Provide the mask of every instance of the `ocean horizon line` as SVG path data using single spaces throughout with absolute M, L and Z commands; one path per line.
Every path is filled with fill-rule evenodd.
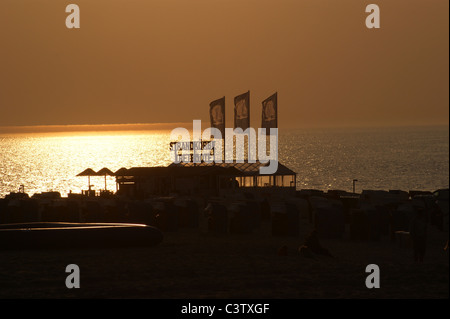
M 171 123 L 134 123 L 112 124 L 79 124 L 57 125 L 35 125 L 13 126 L 0 126 L 0 134 L 13 134 L 36 133 L 54 133 L 91 132 L 136 131 L 165 131 L 173 129 L 180 126 L 186 126 L 189 122 L 173 122 Z
M 109 124 L 90 124 L 44 125 L 0 126 L 0 134 L 16 134 L 39 133 L 73 133 L 77 132 L 81 133 L 98 132 L 112 132 L 155 131 L 169 131 L 179 127 L 184 127 L 188 129 L 192 128 L 192 122 L 167 122 L 165 123 L 131 123 Z M 449 123 L 435 124 L 391 124 L 379 125 L 375 124 L 371 125 L 329 125 L 291 127 L 282 128 L 281 130 L 321 129 L 335 129 L 388 128 L 424 127 L 449 127 Z M 202 125 L 202 129 L 206 129 L 208 126 Z

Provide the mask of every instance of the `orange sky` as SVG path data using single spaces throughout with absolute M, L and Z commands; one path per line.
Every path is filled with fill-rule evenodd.
M 233 97 L 247 91 L 251 91 L 251 123 L 255 128 L 260 126 L 262 100 L 278 90 L 279 127 L 405 125 L 449 124 L 449 0 L 437 0 L 202 0 L 1 0 L 0 5 L 0 126 L 188 122 L 200 118 L 209 125 L 208 104 L 213 100 L 226 95 L 227 127 L 233 126 Z M 365 27 L 365 6 L 370 3 L 379 4 L 381 11 L 381 30 L 370 30 Z M 81 10 L 81 30 L 68 30 L 65 25 L 65 6 L 71 3 L 77 3 Z

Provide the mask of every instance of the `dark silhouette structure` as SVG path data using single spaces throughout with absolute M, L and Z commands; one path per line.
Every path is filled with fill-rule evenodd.
M 315 254 L 333 257 L 329 250 L 323 247 L 320 243 L 318 236 L 317 230 L 314 229 L 306 238 L 303 246 L 300 247 L 299 252 L 301 253 L 306 250 L 305 247 L 307 247 L 309 252 Z M 309 253 L 307 254 L 310 255 Z

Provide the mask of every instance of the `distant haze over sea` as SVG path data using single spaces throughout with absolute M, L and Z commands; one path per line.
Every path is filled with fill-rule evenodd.
M 0 126 L 0 134 L 9 134 L 32 133 L 49 133 L 88 132 L 108 132 L 131 131 L 142 131 L 165 130 L 171 130 L 177 126 L 185 127 L 188 125 L 192 125 L 192 123 L 138 123 L 136 124 L 100 124 L 94 125 L 90 124 L 80 125 L 49 125 L 27 126 Z

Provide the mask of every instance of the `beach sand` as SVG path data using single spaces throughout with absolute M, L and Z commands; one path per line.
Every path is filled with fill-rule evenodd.
M 172 233 L 166 233 L 163 242 L 157 247 L 116 249 L 8 251 L 0 251 L 0 298 L 145 298 L 160 299 L 183 298 L 252 298 L 257 299 L 276 298 L 302 299 L 367 298 L 449 298 L 449 263 L 448 252 L 442 251 L 449 234 L 430 227 L 427 253 L 423 264 L 413 263 L 412 248 L 402 247 L 386 238 L 376 242 L 354 242 L 349 240 L 348 234 L 342 239 L 321 239 L 322 245 L 330 250 L 335 257 L 317 256 L 308 258 L 298 255 L 297 249 L 313 226 L 302 219 L 299 237 L 271 237 L 269 223 L 263 223 L 259 229 L 248 235 L 212 235 L 200 230 L 182 230 Z M 77 264 L 80 268 L 80 289 L 68 289 L 65 285 L 66 274 L 65 269 L 68 264 Z M 367 264 L 377 264 L 380 268 L 380 289 L 368 289 L 364 283 L 368 275 L 365 271 Z M 278 249 L 284 245 L 288 247 L 288 256 L 277 256 Z

